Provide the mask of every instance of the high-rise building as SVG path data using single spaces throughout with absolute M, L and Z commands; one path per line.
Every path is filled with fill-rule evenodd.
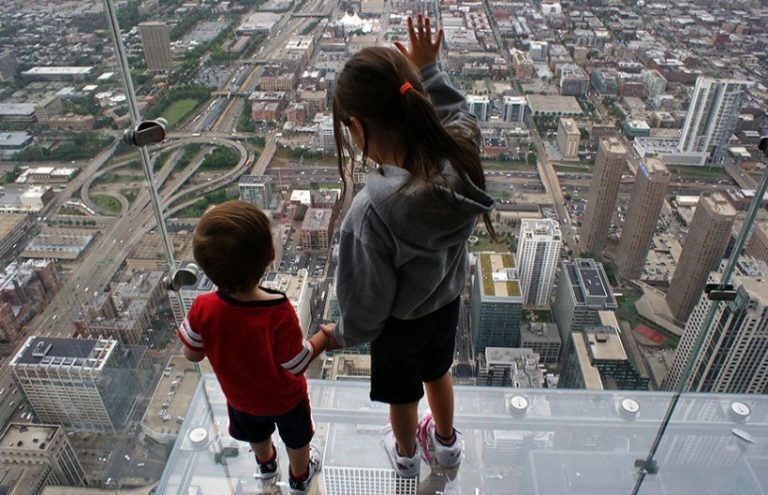
M 502 114 L 504 122 L 519 123 L 524 122 L 527 105 L 527 101 L 524 96 L 503 96 L 503 109 Z
M 635 368 L 628 357 L 620 337 L 618 322 L 613 311 L 598 311 L 599 325 L 586 327 L 579 331 L 571 332 L 565 352 L 564 361 L 558 388 L 569 388 L 597 390 L 609 389 L 626 390 L 648 390 L 649 377 L 643 377 Z
M 0 52 L 0 81 L 4 82 L 13 80 L 16 74 L 17 68 L 17 64 L 14 52 L 13 50 L 5 50 Z
M 564 159 L 572 159 L 577 157 L 580 140 L 580 132 L 574 120 L 570 118 L 560 118 L 558 126 L 557 137 L 557 141 L 558 147 Z
M 305 214 L 301 229 L 302 247 L 307 250 L 312 251 L 328 251 L 331 243 L 332 233 L 332 223 L 334 216 L 332 209 L 314 208 L 308 208 Z
M 469 112 L 476 116 L 478 121 L 487 121 L 490 116 L 490 101 L 487 96 L 467 95 L 467 101 Z
M 493 386 L 519 388 L 542 388 L 544 384 L 544 375 L 539 366 L 539 356 L 530 349 L 524 348 L 487 347 L 485 352 L 478 355 L 477 386 Z
M 269 272 L 264 275 L 262 282 L 263 287 L 269 288 L 275 290 L 285 293 L 297 313 L 301 327 L 305 334 L 309 331 L 312 316 L 311 313 L 311 296 L 313 288 L 309 286 L 309 274 L 307 269 L 299 269 L 295 275 L 286 273 Z
M 104 339 L 94 340 L 30 336 L 10 362 L 14 379 L 23 391 L 39 420 L 44 423 L 58 424 L 66 427 L 87 431 L 118 431 L 130 416 L 140 395 L 145 353 L 138 352 L 141 348 L 121 345 L 117 341 Z
M 548 41 L 531 41 L 529 47 L 528 53 L 531 60 L 535 62 L 546 62 L 548 54 Z
M 517 249 L 518 272 L 524 303 L 528 305 L 544 306 L 549 304 L 562 245 L 562 238 L 560 228 L 557 222 L 551 219 L 522 219 Z
M 474 348 L 476 353 L 484 352 L 487 346 L 500 347 L 518 347 L 520 339 L 520 323 L 523 301 L 521 290 L 512 254 L 483 252 L 478 254 L 471 303 L 471 330 L 473 337 Z
M 581 250 L 595 254 L 602 253 L 610 227 L 618 195 L 622 173 L 624 169 L 628 152 L 625 146 L 615 137 L 608 137 L 600 140 L 588 197 L 586 209 L 580 235 L 579 244 Z
M 641 75 L 646 88 L 647 92 L 650 97 L 656 97 L 663 93 L 666 88 L 667 81 L 661 73 L 654 69 L 642 71 Z
M 268 176 L 263 176 L 243 175 L 238 183 L 239 196 L 240 200 L 245 201 L 263 210 L 270 209 L 272 202 L 272 179 Z
M 705 286 L 708 275 L 719 265 L 731 236 L 731 231 L 737 212 L 721 193 L 716 193 L 709 196 L 702 196 L 699 200 L 673 276 L 666 296 L 666 300 L 673 315 L 680 322 L 685 322 L 698 301 Z
M 553 307 L 553 315 L 559 330 L 564 347 L 570 339 L 570 333 L 582 330 L 587 327 L 600 325 L 599 311 L 610 310 L 616 310 L 618 306 L 609 283 L 602 264 L 592 259 L 578 258 L 572 261 L 562 261 L 558 282 L 557 294 Z
M 170 71 L 172 67 L 172 56 L 170 44 L 169 28 L 164 22 L 143 22 L 138 25 L 146 59 L 147 67 L 150 71 Z
M 57 425 L 10 423 L 0 437 L 0 465 L 47 465 L 51 470 L 58 485 L 71 486 L 84 486 L 85 472 L 72 447 L 63 428 Z
M 561 347 L 561 338 L 556 324 L 547 322 L 530 322 L 521 325 L 521 348 L 528 348 L 539 355 L 541 363 L 545 365 L 553 365 L 559 362 Z
M 624 226 L 618 246 L 615 262 L 622 277 L 629 280 L 640 279 L 647 256 L 664 202 L 670 180 L 670 173 L 664 164 L 656 158 L 649 158 L 644 161 L 638 161 L 636 180 L 631 194 L 629 209 L 624 222 Z
M 739 261 L 731 281 L 737 293 L 735 300 L 727 302 L 713 302 L 703 293 L 688 320 L 672 366 L 663 385 L 665 390 L 675 390 L 683 378 L 683 373 L 689 361 L 693 360 L 693 365 L 689 378 L 685 381 L 684 390 L 695 392 L 730 393 L 736 394 L 763 393 L 768 385 L 768 282 L 768 264 L 750 258 Z M 717 307 L 712 325 L 706 326 L 710 309 L 714 303 Z M 706 333 L 701 349 L 692 348 L 702 332 Z M 711 284 L 720 281 L 721 273 L 715 272 L 708 277 Z
M 580 66 L 573 64 L 565 64 L 560 69 L 560 79 L 559 83 L 560 89 L 560 94 L 566 96 L 581 96 L 585 95 L 589 87 L 589 78 L 585 71 Z
M 735 130 L 744 96 L 745 90 L 750 82 L 739 80 L 706 78 L 702 76 L 697 78 L 693 95 L 683 127 L 679 143 L 679 151 L 683 153 L 694 153 L 700 156 L 700 164 L 707 162 L 716 163 L 720 162 L 727 146 L 729 139 Z
M 752 235 L 743 254 L 768 263 L 768 222 L 756 222 L 754 223 Z

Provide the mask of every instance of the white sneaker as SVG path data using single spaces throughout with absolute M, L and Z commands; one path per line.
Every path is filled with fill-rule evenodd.
M 463 448 L 463 444 L 460 431 L 454 429 L 455 438 L 453 443 L 449 446 L 444 445 L 437 440 L 435 427 L 431 412 L 427 410 L 419 424 L 417 432 L 417 439 L 421 449 L 421 454 L 425 461 L 431 465 L 436 465 L 443 468 L 452 468 L 458 466 L 461 462 L 461 456 Z
M 322 463 L 320 453 L 314 445 L 311 445 L 309 458 L 307 479 L 302 480 L 298 480 L 289 475 L 289 486 L 291 495 L 302 495 L 308 493 L 317 474 L 319 474 L 322 468 Z
M 385 431 L 385 436 L 381 443 L 385 450 L 392 466 L 398 476 L 406 478 L 413 478 L 418 476 L 420 469 L 420 459 L 418 450 L 410 457 L 400 455 L 397 451 L 395 438 L 390 424 Z

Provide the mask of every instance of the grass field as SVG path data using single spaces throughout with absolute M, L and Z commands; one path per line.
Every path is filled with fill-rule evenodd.
M 106 212 L 111 213 L 119 213 L 121 210 L 121 206 L 120 202 L 116 199 L 110 196 L 106 195 L 92 195 L 91 199 L 96 206 L 100 209 Z
M 185 99 L 179 100 L 170 105 L 162 114 L 161 117 L 167 120 L 169 128 L 171 128 L 195 108 L 198 104 L 199 100 L 189 98 L 191 99 Z
M 484 160 L 482 161 L 484 169 L 489 170 L 497 170 L 520 171 L 536 171 L 536 165 L 529 165 L 528 163 L 519 161 L 511 161 L 489 160 Z
M 674 175 L 689 178 L 724 178 L 728 177 L 727 173 L 722 168 L 716 167 L 692 166 L 668 166 L 669 171 Z

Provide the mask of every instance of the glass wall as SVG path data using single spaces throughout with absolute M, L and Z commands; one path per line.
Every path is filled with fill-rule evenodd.
M 496 200 L 494 241 L 480 223 L 468 240 L 471 268 L 462 300 L 452 375 L 457 388 L 457 426 L 465 432 L 466 458 L 460 474 L 423 471 L 418 492 L 541 493 L 763 493 L 764 401 L 757 395 L 768 391 L 768 291 L 768 215 L 763 207 L 765 160 L 759 145 L 765 129 L 762 24 L 766 7 L 742 3 L 725 5 L 574 3 L 286 0 L 103 0 L 54 2 L 13 0 L 0 6 L 0 295 L 0 419 L 3 435 L 18 435 L 19 424 L 61 425 L 90 486 L 130 488 L 158 483 L 162 494 L 198 487 L 203 492 L 251 493 L 254 466 L 247 447 L 229 438 L 223 396 L 206 360 L 198 366 L 183 359 L 175 330 L 195 297 L 216 287 L 202 274 L 169 290 L 177 269 L 191 267 L 193 227 L 208 208 L 238 197 L 270 212 L 276 256 L 262 284 L 288 293 L 307 336 L 340 315 L 334 284 L 341 195 L 330 107 L 334 84 L 345 60 L 362 48 L 407 40 L 406 17 L 422 12 L 445 30 L 441 66 L 464 96 L 483 136 L 482 158 L 488 194 Z M 367 382 L 371 372 L 367 346 L 325 354 L 307 370 L 325 465 L 324 493 L 376 493 L 363 480 L 376 478 L 391 491 L 408 493 L 413 484 L 394 479 L 379 443 L 387 409 L 367 399 Z M 20 474 L 17 481 L 41 488 L 49 478 L 45 470 Z M 0 438 L 0 462 L 10 463 L 12 453 Z M 365 185 L 365 172 L 354 174 L 356 192 Z

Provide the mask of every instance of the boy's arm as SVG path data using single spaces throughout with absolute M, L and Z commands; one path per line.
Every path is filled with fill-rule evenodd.
M 307 340 L 303 338 L 303 332 L 299 323 L 298 318 L 294 311 L 291 311 L 290 319 L 282 326 L 277 330 L 276 355 L 276 360 L 283 369 L 295 375 L 300 375 L 304 373 L 309 365 L 318 355 L 324 351 L 327 346 L 327 339 L 322 332 L 316 333 L 311 339 Z
M 193 312 L 193 308 L 190 308 L 190 314 L 187 315 L 181 325 L 177 330 L 177 334 L 182 344 L 183 355 L 190 361 L 195 362 L 199 362 L 205 358 L 205 353 L 201 334 L 194 330 L 190 321 L 190 316 Z

